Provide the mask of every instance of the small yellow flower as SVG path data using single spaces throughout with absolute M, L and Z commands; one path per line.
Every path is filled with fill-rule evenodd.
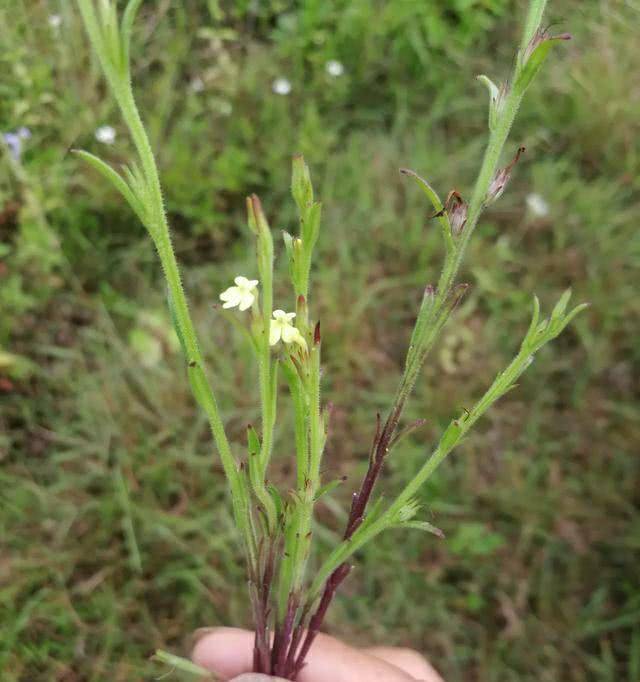
M 269 341 L 272 346 L 276 344 L 281 340 L 286 344 L 295 343 L 306 349 L 307 345 L 305 340 L 300 332 L 290 321 L 296 316 L 296 313 L 287 313 L 282 310 L 275 310 L 273 313 L 273 318 L 270 323 L 270 328 Z
M 224 301 L 223 308 L 227 309 L 229 308 L 238 307 L 240 311 L 244 311 L 251 307 L 255 299 L 256 295 L 254 292 L 258 284 L 258 280 L 250 280 L 242 276 L 238 276 L 234 280 L 236 286 L 230 287 L 220 294 L 220 299 Z

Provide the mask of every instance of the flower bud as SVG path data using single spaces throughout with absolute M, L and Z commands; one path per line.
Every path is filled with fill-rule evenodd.
M 256 234 L 263 234 L 269 232 L 269 226 L 263 211 L 260 199 L 256 194 L 252 194 L 251 196 L 246 198 L 249 228 Z
M 519 147 L 513 160 L 505 167 L 497 171 L 489 186 L 485 203 L 489 205 L 496 201 L 502 194 L 511 177 L 512 171 L 526 147 Z
M 306 164 L 302 155 L 298 154 L 293 157 L 292 166 L 292 173 L 291 188 L 293 197 L 301 213 L 303 213 L 313 202 L 314 195 L 308 166 Z
M 468 212 L 468 204 L 463 199 L 460 193 L 456 190 L 452 190 L 447 197 L 444 210 L 446 212 L 450 222 L 452 235 L 456 237 L 461 234 L 466 224 Z
M 296 312 L 299 323 L 302 319 L 302 321 L 306 321 L 308 313 L 307 305 L 305 297 L 302 295 L 298 295 L 296 303 Z

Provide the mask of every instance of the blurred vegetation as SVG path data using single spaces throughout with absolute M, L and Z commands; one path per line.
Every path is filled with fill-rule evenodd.
M 640 62 L 636 36 L 640 7 L 635 1 L 551 2 L 549 21 L 573 33 L 528 94 L 511 141 L 528 149 L 505 196 L 486 214 L 470 248 L 465 276 L 473 288 L 430 361 L 407 416 L 430 420 L 390 462 L 384 485 L 393 490 L 415 468 L 450 415 L 473 400 L 511 356 L 527 323 L 531 292 L 548 304 L 568 285 L 593 307 L 557 342 L 540 354 L 518 389 L 503 400 L 423 491 L 423 502 L 448 537 L 442 542 L 409 532 L 388 535 L 365 550 L 332 615 L 331 630 L 353 641 L 410 645 L 425 652 L 449 682 L 640 680 L 640 505 L 638 345 L 640 258 L 637 218 L 640 205 Z M 204 422 L 192 403 L 165 309 L 156 258 L 140 225 L 106 184 L 68 153 L 70 147 L 88 148 L 116 161 L 128 159 L 129 143 L 89 53 L 71 1 L 0 0 L 0 132 L 30 128 L 19 164 L 0 148 L 0 672 L 3 680 L 145 680 L 163 672 L 147 658 L 157 646 L 187 654 L 189 632 L 204 624 L 247 624 L 244 578 L 221 474 Z M 135 37 L 135 80 L 159 157 L 178 252 L 231 434 L 240 446 L 246 424 L 257 412 L 249 351 L 211 305 L 235 273 L 251 274 L 242 197 L 258 191 L 275 227 L 286 229 L 295 221 L 288 189 L 290 156 L 299 150 L 308 158 L 326 212 L 314 287 L 326 342 L 326 397 L 336 404 L 325 475 L 346 474 L 351 480 L 324 505 L 320 537 L 331 542 L 344 520 L 350 485 L 362 472 L 376 412 L 390 402 L 421 289 L 436 274 L 442 254 L 423 196 L 397 174 L 398 166 L 414 167 L 444 194 L 453 186 L 467 192 L 481 155 L 486 123 L 486 92 L 472 77 L 484 72 L 498 79 L 508 74 L 523 4 L 512 0 L 438 0 L 434 2 L 326 0 L 248 2 L 158 0 L 145 3 Z M 289 476 L 288 416 L 284 413 L 275 478 Z M 96 128 L 114 125 L 117 139 L 109 150 L 94 138 Z M 287 96 L 273 92 L 277 77 L 291 82 Z M 339 77 L 327 72 L 330 59 L 345 66 Z

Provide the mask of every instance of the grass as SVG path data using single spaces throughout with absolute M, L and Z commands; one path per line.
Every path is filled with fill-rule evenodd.
M 473 287 L 428 366 L 406 417 L 430 420 L 392 459 L 384 485 L 392 490 L 408 477 L 452 412 L 471 402 L 515 350 L 510 341 L 528 324 L 519 312 L 533 290 L 548 304 L 570 283 L 576 300 L 590 300 L 593 308 L 553 347 L 542 352 L 518 389 L 503 400 L 424 491 L 423 500 L 448 538 L 442 542 L 402 530 L 365 549 L 330 622 L 331 631 L 354 642 L 386 641 L 424 650 L 449 681 L 636 680 L 640 677 L 639 519 L 637 287 L 640 253 L 637 231 L 640 167 L 636 146 L 640 92 L 634 3 L 552 2 L 551 17 L 576 39 L 534 85 L 513 135 L 528 149 L 505 196 L 483 217 L 464 277 Z M 167 319 L 156 263 L 143 233 L 116 196 L 66 152 L 71 144 L 98 148 L 91 134 L 100 123 L 113 123 L 120 134 L 110 156 L 125 158 L 127 143 L 92 68 L 70 3 L 60 2 L 62 41 L 47 24 L 46 3 L 0 3 L 1 44 L 0 129 L 32 128 L 21 169 L 0 161 L 0 349 L 13 355 L 0 363 L 0 668 L 3 680 L 143 680 L 166 671 L 148 658 L 157 647 L 185 654 L 190 631 L 204 624 L 247 624 L 244 580 L 220 470 L 202 417 L 192 403 Z M 388 404 L 421 286 L 440 260 L 437 230 L 429 225 L 422 196 L 396 172 L 401 165 L 417 169 L 443 193 L 455 186 L 466 192 L 482 150 L 475 141 L 486 122 L 486 92 L 471 79 L 476 72 L 494 75 L 513 42 L 518 2 L 474 3 L 460 16 L 446 3 L 424 3 L 424 11 L 395 0 L 385 4 L 385 21 L 373 22 L 367 3 L 266 4 L 259 14 L 200 1 L 187 11 L 168 3 L 148 3 L 137 41 L 136 75 L 156 140 L 179 254 L 233 441 L 241 444 L 246 422 L 255 411 L 248 348 L 211 305 L 232 275 L 249 266 L 242 197 L 258 190 L 273 224 L 286 229 L 295 219 L 287 188 L 290 154 L 301 150 L 310 162 L 326 211 L 319 259 L 332 265 L 315 274 L 323 324 L 328 399 L 336 405 L 325 476 L 361 474 L 376 409 Z M 344 521 L 349 483 L 326 500 L 320 533 L 329 540 Z M 532 192 L 545 197 L 550 214 L 536 218 L 525 203 Z M 283 74 L 293 82 L 289 97 L 273 95 L 270 81 Z M 345 63 L 345 76 L 330 80 L 323 64 L 334 57 Z M 234 349 L 231 361 L 215 363 L 212 350 L 221 344 Z M 274 476 L 288 477 L 289 452 L 281 451 Z M 205 83 L 201 93 L 189 86 L 197 76 Z

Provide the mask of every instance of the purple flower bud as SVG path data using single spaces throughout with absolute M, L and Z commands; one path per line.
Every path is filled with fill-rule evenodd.
M 468 209 L 468 204 L 463 199 L 460 193 L 456 190 L 452 190 L 447 197 L 444 210 L 448 216 L 451 227 L 452 236 L 456 237 L 461 234 L 467 221 Z
M 514 167 L 525 150 L 524 146 L 519 147 L 513 160 L 505 167 L 498 170 L 490 184 L 487 194 L 486 201 L 486 206 L 496 201 L 502 194 L 506 186 L 509 181 Z

